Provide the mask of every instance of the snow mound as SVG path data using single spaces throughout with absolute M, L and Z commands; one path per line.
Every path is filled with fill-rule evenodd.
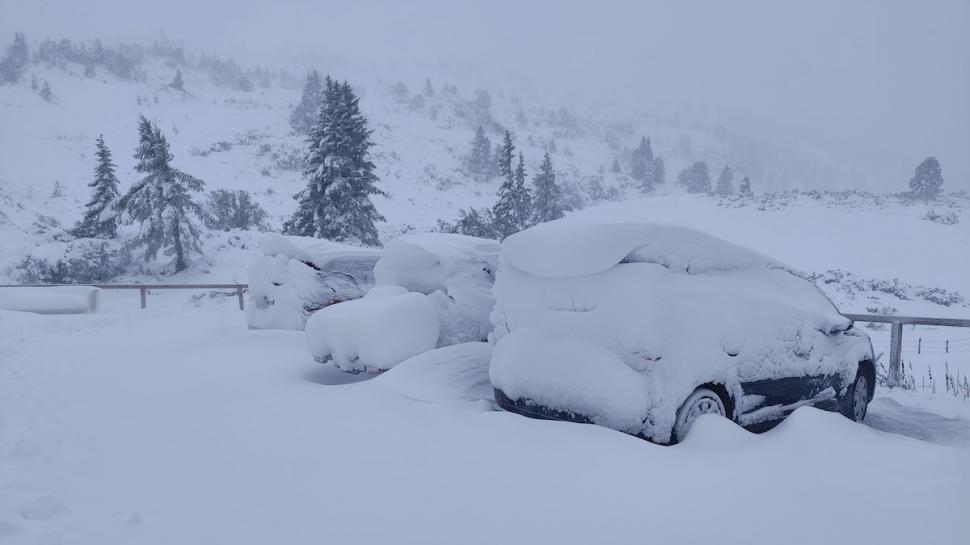
M 340 369 L 351 372 L 377 372 L 389 369 L 409 358 L 435 348 L 439 335 L 439 324 L 434 305 L 428 297 L 420 293 L 410 292 L 399 286 L 376 286 L 365 297 L 324 308 L 313 314 L 306 323 L 306 343 L 314 359 L 322 363 L 332 361 Z
M 332 304 L 362 297 L 374 283 L 373 268 L 381 254 L 380 250 L 356 247 L 308 237 L 295 237 L 265 233 L 260 236 L 260 248 L 263 255 L 255 258 L 249 267 L 249 291 L 250 303 L 247 307 L 247 322 L 251 329 L 303 329 L 308 316 L 319 309 Z
M 97 312 L 100 301 L 100 289 L 88 286 L 59 286 L 55 287 L 10 287 L 0 288 L 0 309 L 12 311 L 18 311 L 42 314 L 84 314 Z
M 401 236 L 388 242 L 384 247 L 383 255 L 374 268 L 376 285 L 399 285 L 410 291 L 426 294 L 433 301 L 440 320 L 440 337 L 438 346 L 485 340 L 492 328 L 489 318 L 494 302 L 491 291 L 501 245 L 495 241 L 463 235 L 440 233 L 415 233 Z
M 564 221 L 543 224 L 510 236 L 503 243 L 503 257 L 520 269 L 533 275 L 552 278 L 583 276 L 604 271 L 622 262 L 656 263 L 673 270 L 696 274 L 719 270 L 733 270 L 768 266 L 774 263 L 760 254 L 701 232 L 682 227 L 647 223 L 592 223 L 582 224 Z
M 478 401 L 493 399 L 493 392 L 488 376 L 489 363 L 492 353 L 492 347 L 489 343 L 471 342 L 441 348 L 423 353 L 405 361 L 375 379 L 375 383 L 380 384 L 411 399 L 433 402 Z
M 489 373 L 491 383 L 514 401 L 522 400 L 550 408 L 575 412 L 584 416 L 594 423 L 630 433 L 639 433 L 647 416 L 646 410 L 650 405 L 650 387 L 643 377 L 609 350 L 585 341 L 568 338 L 552 338 L 532 329 L 522 328 L 513 332 L 498 342 L 493 353 Z

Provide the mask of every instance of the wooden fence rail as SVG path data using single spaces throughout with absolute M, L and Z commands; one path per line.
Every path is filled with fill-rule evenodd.
M 891 324 L 890 360 L 888 381 L 890 386 L 895 386 L 899 384 L 901 369 L 902 333 L 904 324 L 919 325 L 929 325 L 955 327 L 970 327 L 970 319 L 937 318 L 867 314 L 842 314 L 853 321 L 881 323 L 887 323 Z
M 235 291 L 238 298 L 239 309 L 244 311 L 244 290 L 248 289 L 248 284 L 18 284 L 16 285 L 0 285 L 0 288 L 27 287 L 48 287 L 71 286 L 88 286 L 108 290 L 123 290 L 127 289 L 132 290 L 137 289 L 140 293 L 140 301 L 142 309 L 146 308 L 148 291 L 153 290 L 203 289 L 231 289 Z

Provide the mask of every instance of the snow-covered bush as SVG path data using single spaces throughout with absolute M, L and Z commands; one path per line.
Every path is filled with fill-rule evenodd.
M 128 271 L 133 261 L 127 247 L 118 241 L 98 239 L 79 239 L 65 244 L 60 254 L 41 256 L 28 255 L 16 266 L 12 276 L 20 283 L 29 284 L 73 284 L 104 283 Z
M 253 201 L 249 192 L 244 190 L 230 190 L 220 189 L 209 193 L 207 198 L 206 207 L 205 223 L 209 228 L 226 231 L 234 229 L 251 230 L 266 230 L 266 212 L 258 203 Z
M 921 218 L 925 220 L 944 225 L 953 225 L 958 223 L 958 215 L 954 212 L 944 213 L 940 213 L 933 209 L 929 209 Z

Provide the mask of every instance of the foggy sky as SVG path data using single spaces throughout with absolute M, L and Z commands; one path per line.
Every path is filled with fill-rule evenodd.
M 916 163 L 929 154 L 941 158 L 947 188 L 970 187 L 970 1 L 940 0 L 922 2 L 805 0 L 796 3 L 776 1 L 586 2 L 439 1 L 335 2 L 300 0 L 248 1 L 0 0 L 0 38 L 7 44 L 14 30 L 24 30 L 29 39 L 59 37 L 150 42 L 163 34 L 190 47 L 229 55 L 244 63 L 295 63 L 315 55 L 344 57 L 353 62 L 466 66 L 479 78 L 501 86 L 503 81 L 529 84 L 536 97 L 627 104 L 640 110 L 695 114 L 763 139 L 781 138 L 830 155 L 855 174 L 842 181 L 889 192 L 903 189 Z

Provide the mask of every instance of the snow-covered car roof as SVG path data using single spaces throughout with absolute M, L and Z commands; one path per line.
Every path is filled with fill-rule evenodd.
M 321 239 L 315 239 L 308 237 L 288 236 L 270 233 L 263 233 L 259 239 L 260 250 L 264 256 L 273 257 L 281 255 L 296 260 L 320 266 L 334 259 L 346 257 L 370 257 L 379 258 L 382 253 L 381 248 L 367 248 L 348 245 Z
M 714 270 L 733 270 L 774 266 L 779 266 L 774 261 L 753 251 L 689 228 L 642 222 L 606 223 L 581 223 L 560 221 L 544 224 L 512 235 L 503 242 L 503 257 L 517 268 L 533 275 L 550 278 L 576 277 L 602 272 L 620 263 L 627 262 L 657 263 L 671 269 L 696 274 Z
M 444 233 L 410 233 L 393 239 L 385 245 L 382 257 L 375 267 L 375 275 L 378 284 L 400 285 L 410 290 L 428 293 L 438 289 L 449 295 L 456 281 L 461 285 L 468 284 L 464 277 L 470 273 L 479 273 L 483 267 L 494 272 L 502 245 L 495 241 L 465 235 Z

